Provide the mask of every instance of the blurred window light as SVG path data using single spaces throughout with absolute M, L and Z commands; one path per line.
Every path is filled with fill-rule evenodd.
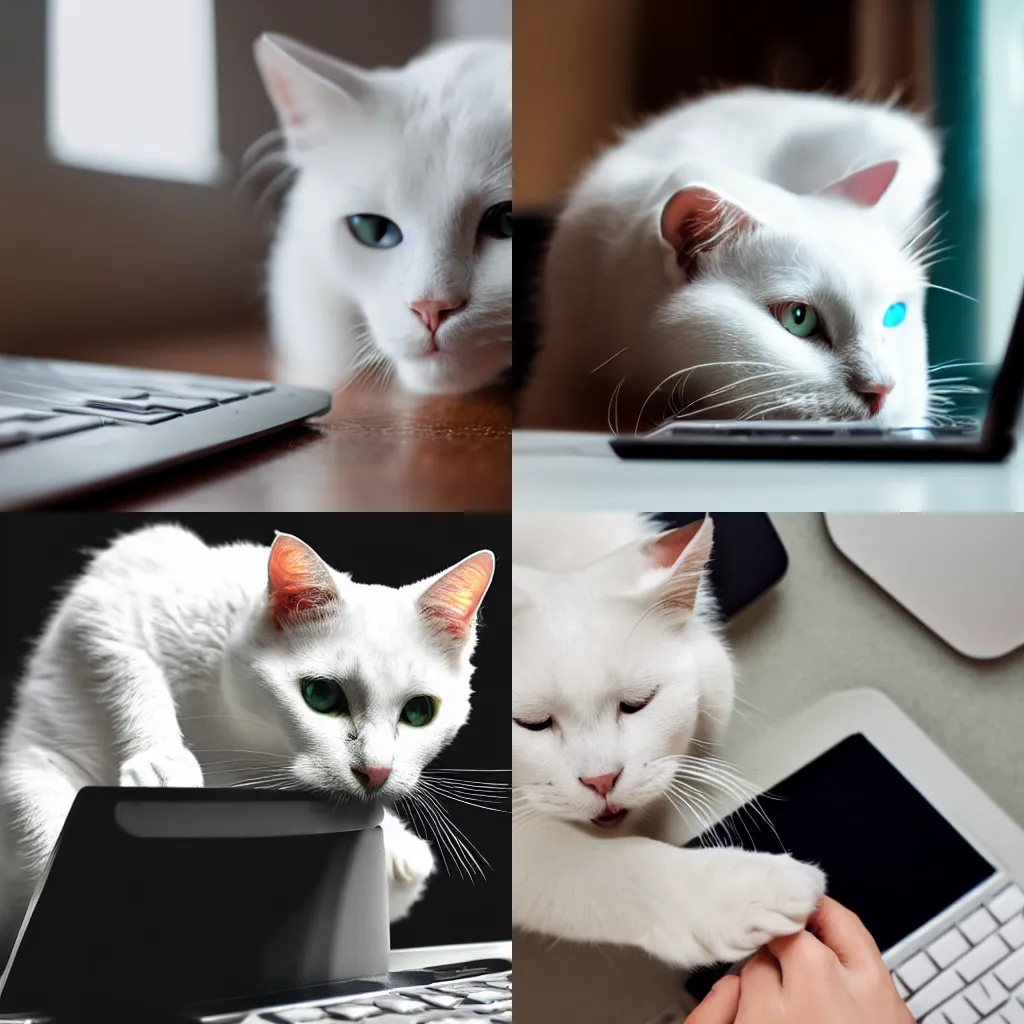
M 51 154 L 61 163 L 112 173 L 207 184 L 217 181 L 221 170 L 217 114 L 216 54 L 213 0 L 48 0 L 47 55 L 47 136 Z

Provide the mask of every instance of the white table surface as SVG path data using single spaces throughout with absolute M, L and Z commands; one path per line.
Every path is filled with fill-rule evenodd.
M 675 511 L 697 507 L 733 511 L 1006 511 L 1024 509 L 1024 459 L 1018 452 L 1001 464 L 955 464 L 784 462 L 726 460 L 660 461 L 620 460 L 607 444 L 611 435 L 562 432 L 518 431 L 513 434 L 513 506 L 518 511 Z
M 790 568 L 779 585 L 731 621 L 727 633 L 739 666 L 738 710 L 723 750 L 724 756 L 770 731 L 772 726 L 837 690 L 868 686 L 883 690 L 977 783 L 1016 820 L 1024 824 L 1024 648 L 996 661 L 976 662 L 957 654 L 870 581 L 832 546 L 820 514 L 771 516 L 790 557 Z M 517 1020 L 540 1024 L 643 1024 L 673 1000 L 681 975 L 639 952 L 611 947 L 586 947 L 518 933 L 515 942 Z

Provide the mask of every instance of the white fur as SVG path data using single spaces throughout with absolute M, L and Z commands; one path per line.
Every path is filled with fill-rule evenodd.
M 741 88 L 708 97 L 673 110 L 630 133 L 596 162 L 570 196 L 551 244 L 543 290 L 544 335 L 521 412 L 527 424 L 566 426 L 606 422 L 623 433 L 672 417 L 863 420 L 871 417 L 870 408 L 855 390 L 857 382 L 894 382 L 894 389 L 874 420 L 883 427 L 927 422 L 927 335 L 923 318 L 926 283 L 926 212 L 940 173 L 938 139 L 919 118 L 895 108 L 818 95 Z M 667 258 L 660 228 L 662 211 L 677 190 L 702 184 L 755 219 L 756 229 L 729 231 L 700 255 L 693 278 L 685 281 Z M 816 193 L 856 170 L 888 160 L 899 161 L 895 180 L 874 207 Z M 820 310 L 833 346 L 789 334 L 768 309 L 773 303 L 806 301 Z M 898 300 L 907 303 L 908 315 L 900 327 L 883 328 L 884 311 Z
M 245 543 L 212 548 L 181 526 L 158 525 L 123 536 L 92 560 L 58 604 L 28 663 L 0 749 L 0 930 L 9 944 L 78 789 L 86 785 L 187 786 L 254 786 L 318 789 L 358 800 L 367 798 L 352 769 L 365 764 L 394 766 L 380 793 L 386 804 L 415 792 L 423 767 L 449 743 L 469 716 L 475 619 L 461 641 L 439 635 L 420 603 L 433 582 L 448 580 L 453 571 L 397 589 L 356 583 L 310 554 L 336 590 L 336 600 L 277 629 L 271 619 L 267 548 Z M 387 810 L 384 823 L 391 919 L 403 918 L 420 896 L 435 864 L 430 847 Z M 300 694 L 299 677 L 323 674 L 342 681 L 351 714 L 327 715 L 311 711 Z M 440 697 L 439 713 L 426 726 L 414 728 L 397 721 L 404 702 L 418 693 Z
M 713 624 L 714 611 L 703 583 L 692 612 L 673 603 L 674 588 L 701 573 L 710 548 L 712 525 L 708 519 L 670 569 L 655 569 L 644 551 L 656 529 L 637 515 L 544 516 L 516 515 L 513 521 L 513 918 L 516 926 L 565 939 L 636 946 L 669 963 L 683 967 L 742 958 L 773 937 L 799 930 L 823 893 L 824 878 L 816 868 L 781 857 L 730 850 L 682 850 L 648 837 L 654 820 L 687 799 L 700 812 L 699 796 L 683 788 L 698 775 L 712 783 L 728 770 L 718 762 L 700 761 L 723 732 L 733 708 L 734 672 L 728 653 Z M 623 769 L 607 799 L 630 813 L 611 829 L 591 823 L 607 804 L 581 781 Z M 620 701 L 636 705 L 656 690 L 648 706 L 630 715 L 621 711 Z M 553 726 L 533 732 L 517 723 L 543 721 L 550 716 Z
M 365 71 L 277 36 L 264 36 L 257 45 L 257 58 L 283 127 L 288 159 L 298 174 L 286 200 L 270 255 L 268 290 L 270 326 L 281 380 L 317 386 L 342 384 L 367 364 L 387 367 L 408 390 L 426 393 L 461 393 L 483 386 L 511 364 L 512 242 L 484 236 L 479 229 L 485 211 L 512 198 L 511 129 L 511 48 L 502 42 L 462 42 L 435 47 L 403 68 Z M 405 239 L 392 249 L 369 249 L 351 237 L 346 218 L 366 212 L 386 216 L 400 227 Z M 466 301 L 465 308 L 443 323 L 435 338 L 439 351 L 430 352 L 430 332 L 409 307 L 412 302 L 444 298 Z

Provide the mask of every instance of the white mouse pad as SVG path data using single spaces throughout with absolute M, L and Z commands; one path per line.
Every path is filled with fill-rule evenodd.
M 957 652 L 976 659 L 996 659 L 1024 644 L 1024 514 L 924 514 L 918 513 L 856 514 L 825 514 L 826 527 L 836 547 L 858 568 Z

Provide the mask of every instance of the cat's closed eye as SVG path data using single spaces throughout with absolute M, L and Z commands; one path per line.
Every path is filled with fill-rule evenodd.
M 623 714 L 634 714 L 644 709 L 653 699 L 657 691 L 655 691 L 648 696 L 638 701 L 622 701 L 619 705 L 619 711 Z
M 357 214 L 347 218 L 347 223 L 350 231 L 355 239 L 367 247 L 384 249 L 397 247 L 403 240 L 403 234 L 397 224 L 385 217 L 375 214 Z
M 553 726 L 553 720 L 550 716 L 544 720 L 531 722 L 515 718 L 513 720 L 515 724 L 525 729 L 532 731 L 543 731 Z
M 513 235 L 513 218 L 511 202 L 505 202 L 496 205 L 487 210 L 482 219 L 480 229 L 481 233 L 490 237 L 501 240 L 512 239 Z
M 311 709 L 322 714 L 349 714 L 349 709 L 346 697 L 340 685 L 336 680 L 326 677 L 303 677 L 300 681 L 300 689 L 304 700 Z

